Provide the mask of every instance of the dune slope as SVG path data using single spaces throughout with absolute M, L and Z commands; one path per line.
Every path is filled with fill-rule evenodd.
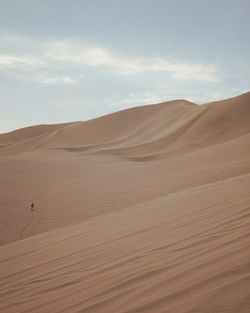
M 94 218 L 80 224 L 68 226 L 7 245 L 0 248 L 1 275 L 0 298 L 0 312 L 7 312 L 134 312 L 249 312 L 250 302 L 249 280 L 250 276 L 249 228 L 250 224 L 250 194 L 249 189 L 250 175 L 242 175 L 235 178 L 230 178 L 217 183 L 208 184 L 147 202 L 141 205 L 123 209 L 119 211 Z

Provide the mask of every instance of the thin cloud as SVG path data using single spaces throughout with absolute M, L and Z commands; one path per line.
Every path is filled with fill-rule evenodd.
M 72 84 L 76 82 L 76 80 L 70 77 L 64 76 L 58 76 L 56 77 L 49 77 L 41 79 L 38 79 L 39 82 L 45 84 L 53 84 L 51 85 L 58 84 L 62 84 L 60 83 L 68 84 Z
M 47 71 L 51 71 L 55 64 L 59 67 L 73 68 L 76 66 L 80 67 L 83 73 L 86 67 L 121 75 L 131 76 L 145 72 L 164 72 L 173 79 L 178 81 L 185 80 L 196 80 L 210 82 L 218 82 L 217 69 L 214 65 L 200 64 L 186 64 L 182 62 L 173 62 L 161 57 L 154 57 L 150 58 L 134 56 L 135 57 L 125 57 L 116 53 L 100 47 L 91 47 L 81 42 L 59 41 L 55 43 L 47 42 L 40 44 L 34 40 L 34 47 L 32 55 L 24 52 L 22 48 L 22 54 L 5 53 L 0 55 L 0 69 L 17 68 L 26 68 L 31 70 L 39 68 Z M 72 80 L 62 78 L 60 79 L 53 79 L 46 81 L 49 83 L 57 82 L 72 83 Z M 31 44 L 27 38 L 24 41 L 29 48 Z M 65 77 L 69 76 L 65 72 Z M 18 42 L 16 38 L 13 39 Z
M 169 72 L 175 80 L 200 80 L 212 82 L 220 81 L 217 76 L 217 70 L 215 66 L 203 64 L 187 64 L 167 61 L 167 59 L 158 57 L 151 58 L 141 57 L 136 57 L 138 56 L 127 58 L 123 57 L 105 49 L 97 47 L 83 47 L 78 45 L 70 44 L 67 42 L 58 42 L 50 47 L 50 51 L 46 55 L 47 59 L 59 62 L 65 62 L 73 64 L 79 64 L 83 66 L 88 66 L 102 69 L 120 74 L 129 75 L 133 75 L 147 71 L 162 72 Z
M 8 68 L 18 68 L 36 66 L 45 66 L 46 62 L 45 62 L 40 58 L 34 57 L 36 56 L 27 56 L 23 55 L 17 56 L 19 55 L 14 55 L 0 54 L 0 69 L 5 67 Z

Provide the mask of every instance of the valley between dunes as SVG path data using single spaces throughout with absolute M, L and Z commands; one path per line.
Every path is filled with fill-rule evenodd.
M 151 313 L 193 313 L 250 313 L 250 92 L 240 96 L 199 106 L 185 100 L 179 100 L 129 109 L 84 122 L 33 126 L 0 135 L 0 313 L 48 312 Z M 29 208 L 32 201 L 35 206 L 33 211 Z

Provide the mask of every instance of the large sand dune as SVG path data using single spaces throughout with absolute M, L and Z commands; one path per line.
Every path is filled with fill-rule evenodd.
M 0 262 L 0 312 L 158 312 L 250 312 L 250 96 L 248 92 L 240 96 L 199 106 L 184 100 L 180 100 L 130 109 L 85 122 L 35 126 L 0 135 Z M 30 202 L 35 203 L 35 209 L 31 213 Z

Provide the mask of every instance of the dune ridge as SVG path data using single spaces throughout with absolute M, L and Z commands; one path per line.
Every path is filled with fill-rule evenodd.
M 180 100 L 129 109 L 88 121 L 53 125 L 40 125 L 0 135 L 0 256 L 0 312 L 101 312 L 133 313 L 148 312 L 209 313 L 213 312 L 248 313 L 250 309 L 250 167 L 250 92 L 236 97 L 199 106 L 184 100 Z M 31 201 L 35 204 L 34 212 L 29 209 Z

